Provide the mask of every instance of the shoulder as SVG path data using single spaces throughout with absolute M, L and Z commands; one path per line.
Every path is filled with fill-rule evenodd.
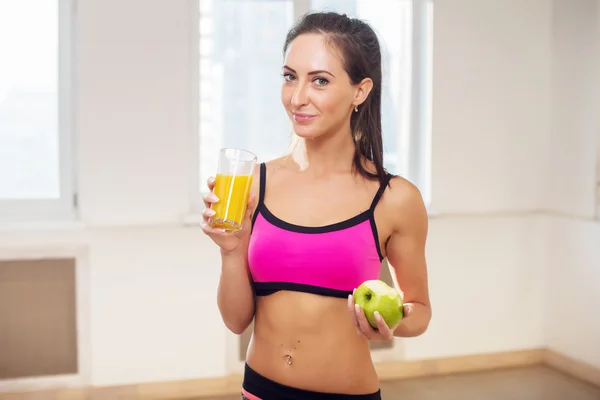
M 276 177 L 283 171 L 287 171 L 290 169 L 288 163 L 289 165 L 289 156 L 282 156 L 280 157 L 264 161 L 260 164 L 264 164 L 266 173 L 269 177 L 269 179 Z M 261 166 L 258 163 L 257 168 Z
M 263 161 L 259 160 L 256 164 L 253 173 L 253 184 L 258 185 L 260 180 L 261 170 L 264 164 L 265 174 L 268 173 L 270 177 L 279 170 L 285 165 L 286 157 L 281 157 L 273 159 Z
M 264 162 L 264 163 L 269 170 L 278 169 L 280 169 L 285 166 L 287 161 L 289 157 L 287 156 L 280 156 L 282 157 L 275 158 Z
M 427 210 L 421 193 L 418 187 L 408 180 L 402 177 L 394 175 L 390 180 L 390 184 L 386 189 L 381 201 L 387 218 L 391 220 L 393 224 L 393 228 L 395 232 L 407 230 L 422 229 L 427 230 L 428 220 Z
M 254 170 L 254 175 L 258 175 L 263 164 L 264 164 L 267 169 L 277 168 L 282 166 L 286 159 L 286 157 L 279 157 L 279 158 L 264 160 L 257 160 Z

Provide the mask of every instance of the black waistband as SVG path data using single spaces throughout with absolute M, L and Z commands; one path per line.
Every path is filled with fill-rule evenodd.
M 305 390 L 291 387 L 280 384 L 260 375 L 246 364 L 245 367 L 243 384 L 242 385 L 243 389 L 255 396 L 263 400 L 304 400 L 308 399 L 313 400 L 381 400 L 381 390 L 371 394 L 361 394 L 357 395 L 345 394 L 323 393 Z

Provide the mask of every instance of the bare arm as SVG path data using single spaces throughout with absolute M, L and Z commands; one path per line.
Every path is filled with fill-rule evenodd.
M 247 328 L 251 322 L 254 316 L 254 295 L 251 284 L 251 278 L 247 266 L 247 261 L 245 256 L 239 253 L 227 254 L 222 254 L 222 258 L 221 273 L 218 288 L 218 306 L 224 322 L 228 329 L 238 335 L 243 333 Z
M 395 283 L 403 294 L 404 316 L 397 325 L 389 326 L 380 315 L 375 316 L 377 328 L 371 326 L 362 309 L 355 305 L 353 295 L 348 296 L 348 310 L 358 333 L 363 335 L 368 339 L 376 341 L 382 340 L 392 340 L 394 336 L 401 337 L 412 337 L 421 335 L 427 330 L 431 316 L 431 309 L 429 297 L 427 269 L 425 257 L 425 245 L 428 228 L 428 215 L 420 194 L 417 188 L 409 182 L 400 178 L 393 178 L 391 186 L 391 191 L 387 192 L 382 201 L 385 212 L 392 220 L 392 232 L 386 244 L 386 253 Z
M 393 196 L 394 219 L 396 220 L 393 233 L 386 247 L 388 260 L 393 270 L 396 282 L 403 294 L 406 316 L 394 332 L 394 336 L 403 337 L 412 337 L 421 335 L 427 330 L 431 317 L 431 308 L 429 295 L 427 267 L 425 253 L 425 248 L 428 229 L 428 215 L 420 194 L 417 188 L 405 181 L 396 181 L 397 190 L 392 190 Z
M 221 270 L 217 293 L 217 304 L 223 320 L 227 328 L 235 334 L 242 334 L 250 324 L 254 316 L 255 307 L 251 276 L 248 265 L 248 247 L 253 213 L 257 205 L 259 185 L 259 169 L 258 165 L 254 172 L 252 186 L 246 214 L 244 219 L 242 231 L 235 233 L 225 233 L 212 229 L 205 224 L 202 229 L 219 245 L 221 253 Z M 214 186 L 214 182 L 209 182 L 209 187 L 211 191 Z

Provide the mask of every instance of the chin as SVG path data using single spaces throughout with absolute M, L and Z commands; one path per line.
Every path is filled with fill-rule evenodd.
M 315 127 L 310 127 L 312 126 L 294 124 L 294 131 L 297 136 L 302 138 L 305 139 L 312 139 L 317 138 L 323 135 L 323 132 Z

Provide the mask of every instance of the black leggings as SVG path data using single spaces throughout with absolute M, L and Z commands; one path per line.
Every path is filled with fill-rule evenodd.
M 264 377 L 253 370 L 246 363 L 245 367 L 244 376 L 242 387 L 242 400 L 303 400 L 307 399 L 316 400 L 381 400 L 381 390 L 371 394 L 363 394 L 357 395 L 343 394 L 325 393 L 303 390 L 283 385 Z

